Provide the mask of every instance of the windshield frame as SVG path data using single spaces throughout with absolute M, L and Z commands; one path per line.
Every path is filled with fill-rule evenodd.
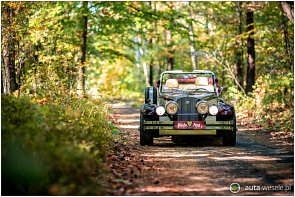
M 203 93 L 216 93 L 218 96 L 217 91 L 217 89 L 215 81 L 215 74 L 213 72 L 205 70 L 201 70 L 199 71 L 188 72 L 178 71 L 166 71 L 161 74 L 160 79 L 159 93 L 160 95 L 165 94 L 172 94 L 174 93 L 163 92 L 163 88 L 164 84 L 163 83 L 163 79 L 164 75 L 171 74 L 184 74 L 182 75 L 189 74 L 194 74 L 201 75 L 199 74 L 203 75 L 201 74 L 207 75 L 211 75 L 213 79 L 213 84 L 214 90 L 213 92 L 209 92 L 203 91 Z M 179 90 L 175 90 L 175 92 L 178 91 L 180 91 L 184 93 L 185 91 L 186 90 L 181 90 L 177 89 Z

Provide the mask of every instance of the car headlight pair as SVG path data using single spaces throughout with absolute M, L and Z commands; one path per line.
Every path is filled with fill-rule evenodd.
M 169 115 L 173 115 L 177 114 L 177 113 L 179 109 L 178 104 L 174 101 L 170 101 L 166 104 L 165 108 L 162 106 L 158 106 L 156 109 L 156 111 L 157 115 L 161 116 L 165 114 L 166 111 Z
M 166 111 L 169 115 L 174 115 L 178 113 L 179 109 L 179 108 L 178 104 L 174 101 L 170 101 L 166 104 L 165 108 L 162 106 L 158 106 L 156 109 L 156 111 L 157 115 L 161 116 L 165 114 Z M 217 115 L 218 113 L 218 107 L 214 105 L 213 105 L 209 107 L 208 103 L 205 101 L 201 101 L 196 104 L 196 108 L 198 113 L 203 115 L 208 113 L 208 111 L 210 115 Z
M 208 113 L 209 111 L 210 115 L 217 115 L 218 113 L 218 107 L 214 105 L 213 105 L 209 107 L 208 103 L 205 101 L 201 101 L 196 104 L 197 112 L 203 115 Z

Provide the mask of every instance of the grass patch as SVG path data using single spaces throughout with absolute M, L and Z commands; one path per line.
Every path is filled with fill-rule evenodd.
M 2 125 L 1 135 L 2 139 L 2 150 L 1 154 L 2 164 L 2 195 L 96 195 L 102 193 L 100 178 L 104 172 L 101 164 L 104 160 L 108 150 L 111 137 L 111 130 L 107 118 L 107 109 L 103 103 L 98 103 L 88 99 L 82 98 L 61 97 L 54 100 L 46 99 L 40 100 L 27 97 L 1 96 L 2 115 L 1 119 Z

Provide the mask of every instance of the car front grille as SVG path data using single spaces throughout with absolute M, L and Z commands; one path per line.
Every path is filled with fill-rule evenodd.
M 180 121 L 188 121 L 199 120 L 199 116 L 197 114 L 196 107 L 195 107 L 198 101 L 197 99 L 188 97 L 184 97 L 186 98 L 180 98 L 177 102 L 179 106 L 179 111 L 177 115 L 177 120 Z

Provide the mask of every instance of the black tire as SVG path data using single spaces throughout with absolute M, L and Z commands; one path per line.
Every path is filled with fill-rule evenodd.
M 140 133 L 140 144 L 141 146 L 145 146 L 146 144 L 145 135 L 143 125 L 143 121 L 144 121 L 142 113 L 140 113 L 140 125 L 139 129 Z
M 180 136 L 171 136 L 171 141 L 175 144 L 179 144 L 181 141 L 179 137 Z
M 153 146 L 153 141 L 152 130 L 147 130 L 149 131 L 145 131 L 146 143 L 147 146 Z
M 195 141 L 191 139 L 194 139 L 195 136 L 171 136 L 171 141 L 175 144 L 180 145 L 189 144 L 194 142 Z
M 234 126 L 233 130 L 224 131 L 223 140 L 223 145 L 226 146 L 235 146 L 236 144 L 236 133 L 237 129 L 236 124 L 236 118 L 235 113 L 232 118 L 233 122 L 234 122 Z
M 155 87 L 151 86 L 152 87 L 147 87 L 145 90 L 145 104 L 157 104 L 157 91 Z
M 144 117 L 142 113 L 140 113 L 140 130 L 139 128 L 140 132 L 140 145 L 143 146 L 147 145 L 148 146 L 153 146 L 153 141 L 152 130 L 148 130 L 147 132 L 144 128 L 144 124 L 143 126 L 144 121 Z

